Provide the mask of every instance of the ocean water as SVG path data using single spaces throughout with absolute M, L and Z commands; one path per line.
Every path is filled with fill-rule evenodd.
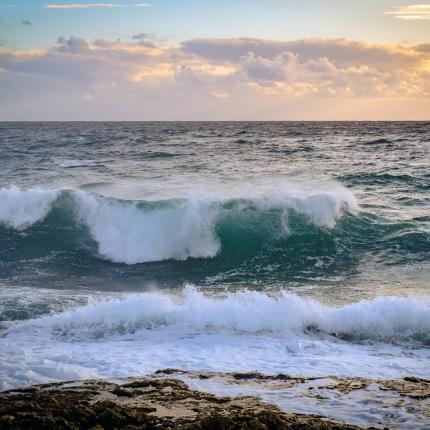
M 51 381 L 98 377 L 112 378 L 144 374 L 168 367 L 190 370 L 223 371 L 255 371 L 319 376 L 332 375 L 395 378 L 407 375 L 430 377 L 430 122 L 384 122 L 260 123 L 256 122 L 108 123 L 0 123 L 0 390 Z

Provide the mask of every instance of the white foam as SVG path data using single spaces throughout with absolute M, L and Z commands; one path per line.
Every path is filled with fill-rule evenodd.
M 335 184 L 327 191 L 316 193 L 300 189 L 292 188 L 278 190 L 276 194 L 263 194 L 263 190 L 256 190 L 241 201 L 240 205 L 227 208 L 228 199 L 213 196 L 209 198 L 196 195 L 181 201 L 170 201 L 164 205 L 144 207 L 135 202 L 116 200 L 81 192 L 75 194 L 81 220 L 89 227 L 91 235 L 98 244 L 100 254 L 111 261 L 131 264 L 167 260 L 167 259 L 184 260 L 190 257 L 197 258 L 214 257 L 220 250 L 220 242 L 215 230 L 217 221 L 230 215 L 240 216 L 240 212 L 253 207 L 261 210 L 278 209 L 284 212 L 284 228 L 288 234 L 288 213 L 293 210 L 308 217 L 315 225 L 323 227 L 333 227 L 338 219 L 346 212 L 356 212 L 358 208 L 357 201 L 351 192 L 339 184 Z
M 93 238 L 98 244 L 100 254 L 114 262 L 122 262 L 130 264 L 171 259 L 182 260 L 192 257 L 213 257 L 219 251 L 219 243 L 213 232 L 216 215 L 216 211 L 195 201 L 190 201 L 174 205 L 145 208 L 141 207 L 137 202 L 129 202 L 107 199 L 102 197 L 80 192 L 76 196 L 80 219 L 87 225 Z
M 66 159 L 57 163 L 62 167 L 68 168 L 70 167 L 72 168 L 86 166 L 92 167 L 90 166 L 95 166 L 101 162 L 94 160 L 88 160 L 70 159 Z
M 346 212 L 356 213 L 358 210 L 357 200 L 351 192 L 345 188 L 339 186 L 325 193 L 311 194 L 307 196 L 296 196 L 286 200 L 285 205 L 288 209 L 290 207 L 299 213 L 307 216 L 315 225 L 323 227 L 333 227 L 338 219 Z
M 294 384 L 286 384 L 276 379 L 272 381 L 260 380 L 256 383 L 253 379 L 236 381 L 231 378 L 225 378 L 216 374 L 209 378 L 197 378 L 192 374 L 177 373 L 173 376 L 183 381 L 192 389 L 212 393 L 218 396 L 253 396 L 258 397 L 271 404 L 275 404 L 283 410 L 290 413 L 311 414 L 334 419 L 365 428 L 381 428 L 381 423 L 387 428 L 392 428 L 406 430 L 428 430 L 428 406 L 412 398 L 405 397 L 394 391 L 380 390 L 378 384 L 370 384 L 364 389 L 353 390 L 343 394 L 333 389 L 339 381 L 329 377 L 307 380 Z
M 241 219 L 241 213 L 250 209 L 263 211 L 275 209 L 279 211 L 282 218 L 285 233 L 289 233 L 288 224 L 288 215 L 292 210 L 309 218 L 317 226 L 332 228 L 345 211 L 355 213 L 358 209 L 358 204 L 352 192 L 336 182 L 321 183 L 318 188 L 287 182 L 276 185 L 241 186 L 236 190 L 201 191 L 189 192 L 187 198 L 154 202 L 127 201 L 105 197 L 84 191 L 68 190 L 29 189 L 7 188 L 0 189 L 0 222 L 16 229 L 25 229 L 46 216 L 55 200 L 62 191 L 66 191 L 78 221 L 83 223 L 87 226 L 92 237 L 98 243 L 98 251 L 101 256 L 114 262 L 132 264 L 159 261 L 171 259 L 182 260 L 189 258 L 208 258 L 216 256 L 220 251 L 221 244 L 216 232 L 217 221 L 233 215 L 240 222 L 247 222 L 245 218 Z
M 408 375 L 430 377 L 428 362 L 430 358 L 430 348 L 418 340 L 429 341 L 426 337 L 430 330 L 430 302 L 413 298 L 382 297 L 337 308 L 282 292 L 275 296 L 256 292 L 240 292 L 223 296 L 207 296 L 193 288 L 186 288 L 183 293 L 175 296 L 154 292 L 94 303 L 65 312 L 9 325 L 0 340 L 0 379 L 3 388 L 38 382 L 93 376 L 104 377 L 118 377 L 150 373 L 162 368 L 173 367 L 187 370 L 246 371 L 258 370 L 265 373 L 285 373 L 314 376 L 334 375 L 391 378 Z M 333 337 L 334 333 L 343 334 L 349 341 Z
M 129 296 L 125 298 L 90 304 L 72 311 L 22 323 L 58 330 L 65 335 L 78 333 L 80 336 L 96 332 L 98 336 L 108 336 L 114 333 L 132 332 L 168 326 L 175 326 L 187 331 L 198 331 L 202 330 L 243 333 L 256 335 L 263 333 L 283 336 L 324 334 L 329 335 L 340 335 L 348 338 L 387 341 L 427 335 L 430 331 L 430 302 L 424 299 L 419 300 L 411 297 L 382 297 L 369 301 L 364 301 L 339 307 L 328 307 L 310 299 L 305 299 L 293 294 L 283 292 L 273 295 L 252 291 L 237 292 L 223 297 L 208 297 L 192 287 L 187 287 L 179 297 L 158 293 L 148 293 Z
M 19 230 L 24 229 L 41 220 L 46 216 L 50 209 L 53 202 L 58 196 L 61 191 L 36 188 L 26 190 L 22 190 L 16 187 L 0 188 L 0 223 L 4 224 Z

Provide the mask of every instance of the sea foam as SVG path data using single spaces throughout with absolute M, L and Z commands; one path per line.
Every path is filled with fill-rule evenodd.
M 9 322 L 3 329 L 0 338 L 0 390 L 42 382 L 102 377 L 113 378 L 144 374 L 167 368 L 212 371 L 258 371 L 271 374 L 284 373 L 295 375 L 320 376 L 332 375 L 391 379 L 413 374 L 425 378 L 429 377 L 429 363 L 430 301 L 408 297 L 380 297 L 374 300 L 358 302 L 340 307 L 326 306 L 316 301 L 283 292 L 271 295 L 260 292 L 239 292 L 220 295 L 213 293 L 204 294 L 192 286 L 175 295 L 156 292 L 128 295 L 120 299 L 96 302 L 57 314 L 19 322 Z
M 189 285 L 179 297 L 156 292 L 128 296 L 124 298 L 89 304 L 71 311 L 27 321 L 17 326 L 18 331 L 23 327 L 36 327 L 57 333 L 67 337 L 103 337 L 146 330 L 173 328 L 177 333 L 220 332 L 233 334 L 270 335 L 285 337 L 296 336 L 329 336 L 349 341 L 359 341 L 363 340 L 387 342 L 404 340 L 430 343 L 430 302 L 425 299 L 420 300 L 410 297 L 379 297 L 373 300 L 357 302 L 340 307 L 330 307 L 313 300 L 282 291 L 271 295 L 262 292 L 246 291 L 208 297 Z
M 52 190 L 37 188 L 26 190 L 22 190 L 16 187 L 0 188 L 0 223 L 14 228 L 18 230 L 25 229 L 45 217 L 51 208 L 52 204 L 60 194 L 60 190 Z
M 121 262 L 131 264 L 143 262 L 160 261 L 168 259 L 184 260 L 189 257 L 202 258 L 213 257 L 218 252 L 220 245 L 213 231 L 217 214 L 217 210 L 198 201 L 173 202 L 169 205 L 152 205 L 145 207 L 136 202 L 112 200 L 82 192 L 75 195 L 80 220 L 89 228 L 91 235 L 98 245 L 99 253 L 113 262 Z

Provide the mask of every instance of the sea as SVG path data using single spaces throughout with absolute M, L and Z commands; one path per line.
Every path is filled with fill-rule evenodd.
M 430 123 L 420 122 L 0 122 L 0 390 L 41 383 L 92 378 L 118 378 L 148 374 L 165 368 L 216 372 L 246 371 L 307 376 L 342 376 L 390 379 L 411 376 L 430 378 Z

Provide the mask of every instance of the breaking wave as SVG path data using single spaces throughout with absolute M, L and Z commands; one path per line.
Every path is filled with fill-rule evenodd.
M 229 241 L 228 234 L 233 232 L 239 241 L 248 237 L 282 236 L 290 234 L 289 218 L 292 213 L 318 228 L 333 228 L 341 215 L 358 213 L 358 204 L 352 193 L 340 184 L 335 184 L 321 192 L 297 189 L 282 190 L 270 195 L 228 198 L 200 197 L 148 201 L 115 199 L 84 191 L 63 189 L 55 190 L 39 189 L 21 190 L 17 188 L 4 188 L 0 190 L 2 202 L 0 209 L 0 224 L 7 229 L 12 229 L 29 234 L 43 223 L 45 227 L 40 234 L 61 236 L 67 230 L 75 229 L 76 235 L 82 233 L 82 227 L 96 244 L 100 256 L 113 262 L 131 264 L 168 260 L 185 260 L 189 258 L 208 258 L 216 256 Z
M 27 228 L 45 217 L 51 208 L 53 203 L 60 194 L 60 190 L 49 190 L 37 188 L 26 190 L 20 190 L 18 187 L 0 188 L 0 223 L 19 230 Z
M 37 329 L 39 333 L 44 330 L 66 339 L 99 338 L 134 333 L 147 330 L 174 330 L 178 336 L 206 332 L 217 332 L 258 335 L 293 336 L 328 336 L 348 341 L 376 341 L 381 342 L 414 341 L 430 346 L 430 302 L 426 299 L 419 300 L 411 297 L 379 297 L 371 301 L 362 301 L 339 307 L 330 307 L 313 300 L 305 299 L 290 293 L 283 292 L 273 295 L 252 291 L 235 292 L 224 296 L 206 296 L 192 287 L 186 287 L 181 295 L 173 296 L 156 292 L 128 296 L 124 298 L 94 303 L 59 314 L 26 321 L 17 325 L 9 330 L 9 334 L 14 336 L 21 331 L 27 332 L 32 328 Z

